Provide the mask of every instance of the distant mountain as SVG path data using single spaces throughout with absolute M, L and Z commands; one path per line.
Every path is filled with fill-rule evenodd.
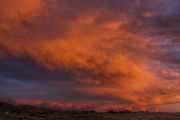
M 8 104 L 10 103 L 0 102 L 0 111 L 9 111 L 17 109 L 15 106 L 16 105 Z

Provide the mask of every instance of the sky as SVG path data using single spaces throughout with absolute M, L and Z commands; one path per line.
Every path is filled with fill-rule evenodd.
M 83 109 L 106 110 L 112 109 L 129 110 L 145 110 L 175 112 L 180 112 L 180 17 L 180 0 L 0 0 L 0 96 L 0 100 L 11 102 L 18 104 L 26 104 L 56 107 L 67 109 Z

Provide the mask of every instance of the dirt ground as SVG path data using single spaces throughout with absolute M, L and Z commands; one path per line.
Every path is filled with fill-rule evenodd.
M 24 114 L 10 113 L 6 112 L 4 113 L 0 113 L 0 120 L 180 120 L 180 114 L 176 113 L 177 114 L 173 113 L 53 113 L 41 113 L 43 114 L 37 113 L 22 113 Z

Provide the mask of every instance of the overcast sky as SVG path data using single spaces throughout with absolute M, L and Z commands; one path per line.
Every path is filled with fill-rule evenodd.
M 126 109 L 133 110 L 135 109 L 159 111 L 180 111 L 180 15 L 180 0 L 0 0 L 0 96 L 0 100 L 14 102 L 18 104 L 22 104 L 45 105 L 71 109 L 93 109 L 97 110 L 120 109 Z

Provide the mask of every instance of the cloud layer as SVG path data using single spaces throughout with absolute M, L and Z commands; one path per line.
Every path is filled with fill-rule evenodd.
M 179 7 L 180 2 L 177 0 L 120 0 L 75 0 L 25 0 L 2 0 L 0 7 L 0 75 L 1 88 L 0 97 L 3 99 L 11 99 L 17 102 L 19 101 L 31 104 L 40 104 L 45 103 L 54 106 L 69 108 L 108 109 L 112 108 L 123 109 L 132 109 L 137 106 L 143 109 L 143 105 L 150 109 L 153 106 L 160 108 L 159 105 L 180 102 L 180 60 L 179 19 L 180 10 Z M 160 107 L 167 111 L 172 106 Z M 180 110 L 178 107 L 175 111 Z

